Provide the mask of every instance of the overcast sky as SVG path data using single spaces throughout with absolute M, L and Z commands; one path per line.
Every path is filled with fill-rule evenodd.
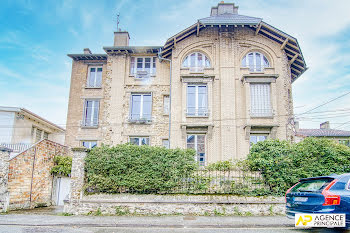
M 2 0 L 0 11 L 0 64 L 0 106 L 10 106 L 23 107 L 65 128 L 70 83 L 71 59 L 65 55 L 69 53 L 81 53 L 86 46 L 94 53 L 104 53 L 102 46 L 113 46 L 113 32 L 116 28 L 116 14 L 120 11 L 120 27 L 130 33 L 130 45 L 164 45 L 166 39 L 193 24 L 199 19 L 209 16 L 211 7 L 216 5 L 220 1 L 206 0 L 150 0 L 144 1 L 130 0 L 54 0 L 50 1 L 28 0 Z M 318 128 L 321 122 L 329 120 L 332 128 L 350 130 L 350 94 L 314 110 L 312 114 L 298 115 L 350 91 L 350 0 L 292 0 L 237 0 L 233 1 L 239 6 L 239 14 L 263 18 L 264 21 L 297 38 L 309 69 L 293 84 L 294 109 L 302 128 Z

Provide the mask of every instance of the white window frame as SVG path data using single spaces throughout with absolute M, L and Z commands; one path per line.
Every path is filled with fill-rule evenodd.
M 148 146 L 150 146 L 150 137 L 148 136 L 129 136 L 129 143 L 131 143 L 131 139 L 134 138 L 138 138 L 139 140 L 139 145 L 137 146 L 142 146 L 142 139 L 148 139 Z M 135 145 L 137 144 L 132 144 Z
M 132 93 L 130 99 L 130 105 L 129 118 L 131 121 L 135 121 L 142 120 L 144 117 L 143 107 L 144 103 L 144 96 L 146 95 L 151 97 L 151 113 L 148 120 L 148 118 L 144 118 L 148 121 L 150 121 L 152 120 L 153 102 L 153 97 L 152 93 Z M 141 96 L 140 105 L 140 114 L 139 118 L 133 118 L 132 112 L 133 106 L 133 96 Z
M 200 70 L 206 68 L 210 68 L 211 66 L 211 62 L 209 58 L 203 53 L 199 52 L 194 52 L 186 56 L 182 63 L 182 68 L 192 68 Z M 195 54 L 195 65 L 193 66 L 191 66 L 191 58 L 192 54 Z M 202 56 L 202 64 L 198 64 L 198 54 L 201 54 Z M 206 60 L 208 60 L 209 64 L 209 65 L 206 64 Z
M 190 117 L 206 117 L 209 115 L 208 96 L 208 85 L 206 84 L 189 84 L 187 85 L 186 94 L 186 115 Z M 205 86 L 206 88 L 206 110 L 201 114 L 199 114 L 199 108 L 198 104 L 199 94 L 198 88 L 199 90 L 199 86 Z M 194 86 L 195 88 L 195 114 L 193 115 L 191 115 L 189 111 L 188 100 L 188 88 Z
M 249 139 L 250 148 L 253 144 L 259 143 L 258 142 L 267 140 L 269 138 L 269 134 L 267 133 L 251 133 Z M 252 143 L 251 141 L 251 137 L 257 137 L 257 139 L 256 143 Z M 258 140 L 259 137 L 265 137 L 265 139 L 263 140 Z
M 156 74 L 156 57 L 148 56 L 131 56 L 130 59 L 130 75 L 134 76 L 135 78 L 140 79 L 148 78 L 151 76 L 155 76 Z M 142 64 L 142 70 L 140 71 L 146 71 L 145 65 L 146 61 L 145 63 L 146 58 L 150 58 L 151 59 L 150 64 L 150 70 L 149 74 L 139 77 L 137 75 L 137 61 L 139 58 L 143 59 Z
M 250 113 L 251 117 L 272 117 L 273 115 L 272 109 L 271 94 L 271 84 L 269 83 L 251 83 L 250 86 Z M 258 91 L 258 90 L 257 91 L 259 84 L 261 89 L 263 89 L 263 85 L 264 86 L 268 87 L 267 93 L 262 93 L 264 92 L 260 91 L 259 92 L 260 95 L 257 95 Z M 262 96 L 261 94 L 268 94 Z
M 100 100 L 98 99 L 85 99 L 84 102 L 83 117 L 82 126 L 85 127 L 98 127 L 99 123 L 99 114 Z M 89 120 L 91 121 L 87 121 L 86 117 L 87 105 L 87 101 L 91 101 L 93 102 L 92 107 L 93 110 L 90 118 Z M 96 110 L 97 112 L 97 122 L 95 126 L 93 120 L 95 113 Z M 96 102 L 97 104 L 97 108 L 95 108 Z M 87 124 L 87 122 L 89 122 L 92 124 Z
M 187 133 L 186 138 L 186 147 L 188 150 L 188 143 L 187 141 L 189 136 L 193 135 L 194 137 L 194 145 L 196 153 L 195 160 L 195 161 L 199 163 L 200 166 L 205 166 L 207 163 L 207 159 L 206 142 L 206 134 Z M 197 150 L 198 148 L 198 136 L 204 136 L 204 160 L 202 164 L 201 163 L 200 165 L 201 161 L 199 161 L 199 157 L 200 157 Z
M 88 66 L 88 75 L 87 80 L 86 87 L 91 88 L 101 88 L 102 86 L 102 78 L 103 70 L 103 66 Z M 91 68 L 95 68 L 96 70 L 94 80 L 94 85 L 92 86 L 90 86 Z M 101 85 L 97 86 L 97 71 L 100 67 L 102 69 L 101 73 L 101 77 L 100 84 Z
M 80 142 L 82 143 L 80 144 L 84 147 L 85 147 L 89 149 L 90 149 L 94 148 L 92 147 L 92 143 L 96 143 L 95 147 L 96 145 L 97 147 L 97 141 L 95 140 L 84 140 Z M 88 145 L 89 146 L 84 146 L 84 143 L 87 143 Z
M 168 149 L 169 149 L 169 139 L 162 139 L 162 146 Z
M 242 60 L 242 67 L 246 67 L 249 68 L 250 71 L 255 72 L 263 72 L 266 67 L 270 67 L 270 63 L 266 56 L 263 54 L 259 52 L 248 52 L 250 53 L 246 54 Z M 257 59 L 256 60 L 257 54 L 259 54 L 261 58 L 260 63 L 260 70 L 257 69 L 257 63 L 256 65 Z M 253 54 L 253 64 L 250 64 L 249 61 L 249 57 L 247 57 L 251 54 Z M 267 63 L 267 65 L 264 64 L 264 59 L 266 59 Z

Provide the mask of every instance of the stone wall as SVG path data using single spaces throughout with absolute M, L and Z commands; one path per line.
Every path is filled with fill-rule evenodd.
M 229 195 L 145 195 L 123 194 L 107 195 L 95 195 L 83 196 L 74 206 L 69 203 L 65 203 L 64 211 L 70 213 L 77 215 L 86 214 L 93 214 L 99 211 L 103 214 L 114 215 L 122 215 L 126 214 L 137 215 L 222 215 L 240 215 L 247 216 L 280 215 L 285 214 L 285 205 L 283 197 L 244 197 Z
M 8 210 L 9 202 L 8 183 L 9 162 L 9 158 L 11 150 L 10 150 L 6 148 L 0 148 L 0 212 L 5 212 Z
M 51 169 L 54 165 L 53 159 L 55 155 L 67 155 L 68 151 L 66 147 L 54 142 L 47 140 L 42 140 L 32 147 L 16 156 L 9 161 L 8 185 L 9 195 L 9 204 L 10 209 L 27 208 L 32 208 L 38 205 L 51 205 L 52 197 L 52 189 L 53 175 L 51 175 Z

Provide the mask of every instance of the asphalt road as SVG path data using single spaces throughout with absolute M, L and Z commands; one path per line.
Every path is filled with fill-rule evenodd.
M 174 216 L 151 217 L 117 216 L 63 216 L 40 214 L 21 213 L 23 214 L 12 214 L 0 215 L 0 233 L 40 233 L 44 232 L 63 233 L 100 233 L 105 232 L 109 233 L 116 232 L 120 232 L 135 233 L 140 232 L 144 233 L 167 232 L 194 232 L 213 233 L 218 232 L 222 233 L 231 232 L 240 232 L 244 233 L 251 232 L 257 233 L 290 232 L 341 232 L 328 229 L 315 229 L 301 230 L 294 228 L 294 221 L 283 216 L 249 217 L 242 217 L 238 216 L 232 217 Z

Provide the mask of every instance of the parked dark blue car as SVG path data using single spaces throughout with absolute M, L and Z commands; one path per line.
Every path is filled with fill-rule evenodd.
M 286 213 L 289 218 L 294 218 L 295 214 L 303 214 L 307 213 L 320 214 L 346 214 L 346 226 L 350 228 L 350 173 L 345 174 L 316 177 L 302 179 L 286 192 Z

